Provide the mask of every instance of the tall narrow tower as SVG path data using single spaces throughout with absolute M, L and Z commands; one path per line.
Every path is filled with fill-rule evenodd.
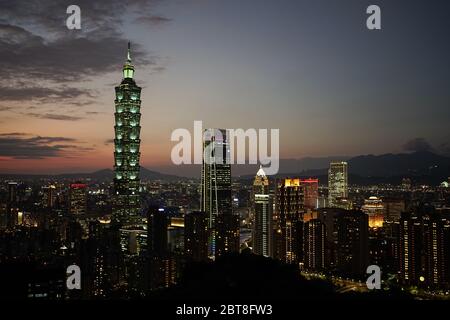
M 348 169 L 347 162 L 331 162 L 328 172 L 328 189 L 329 207 L 339 207 L 339 201 L 343 200 L 348 198 Z
M 269 180 L 261 166 L 256 175 L 253 185 L 253 204 L 254 220 L 252 234 L 253 243 L 252 245 L 254 254 L 261 255 L 269 257 L 272 240 L 272 215 L 269 190 Z
M 209 129 L 204 132 L 203 141 L 203 159 L 201 189 L 201 211 L 206 212 L 209 237 L 208 244 L 210 257 L 216 258 L 226 253 L 239 251 L 239 217 L 233 213 L 232 204 L 231 170 L 230 157 L 230 144 L 227 130 L 223 129 Z
M 114 146 L 115 144 L 114 157 L 115 161 L 114 168 L 114 188 L 113 211 L 113 221 L 119 223 L 123 226 L 129 226 L 139 223 L 139 213 L 141 208 L 139 192 L 140 180 L 139 176 L 140 168 L 139 162 L 140 156 L 140 121 L 141 115 L 140 110 L 141 102 L 140 98 L 141 88 L 137 86 L 133 78 L 134 74 L 134 67 L 131 61 L 130 43 L 128 43 L 127 59 L 123 67 L 123 79 L 119 86 L 115 87 L 116 98 L 115 101 L 115 133 Z

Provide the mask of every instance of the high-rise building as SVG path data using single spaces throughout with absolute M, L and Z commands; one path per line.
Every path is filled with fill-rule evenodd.
M 116 225 L 111 225 L 110 220 L 99 219 L 89 223 L 89 237 L 86 242 L 82 242 L 83 250 L 81 250 L 81 263 L 80 267 L 82 271 L 82 281 L 87 283 L 82 284 L 82 289 L 86 297 L 103 297 L 107 296 L 117 289 L 124 281 L 125 268 L 122 250 L 120 247 L 120 234 L 116 228 Z
M 304 205 L 306 209 L 314 210 L 318 208 L 319 197 L 318 186 L 318 179 L 312 178 L 308 178 L 310 179 L 303 179 L 302 178 L 301 183 L 304 187 Z
M 335 227 L 334 227 L 336 234 L 335 240 L 336 254 L 336 265 L 338 272 L 346 276 L 358 278 L 366 276 L 366 271 L 369 261 L 368 236 L 368 216 L 361 211 L 352 210 L 352 211 L 344 210 L 335 214 Z
M 380 228 L 383 226 L 385 209 L 383 203 L 383 201 L 379 198 L 375 196 L 372 196 L 368 198 L 370 199 L 365 199 L 364 204 L 361 209 L 364 212 L 368 215 L 369 223 L 369 227 L 372 228 Z
M 201 211 L 206 212 L 209 232 L 208 250 L 211 257 L 217 257 L 227 252 L 239 252 L 239 217 L 233 213 L 232 204 L 231 170 L 230 159 L 230 144 L 227 130 L 222 129 L 209 129 L 204 131 L 203 142 L 203 160 L 201 182 Z
M 450 289 L 450 254 L 448 248 L 450 241 L 450 221 L 436 212 L 424 213 L 420 212 L 418 213 L 403 213 L 400 220 L 400 240 L 399 244 L 400 252 L 400 278 L 403 284 L 425 287 L 432 289 Z
M 414 216 L 410 213 L 403 213 L 400 220 L 399 241 L 399 245 L 400 259 L 399 263 L 400 273 L 400 278 L 402 283 L 410 285 L 414 284 L 417 285 L 420 279 L 424 279 L 424 275 L 422 269 L 421 256 L 422 238 L 421 223 L 419 217 Z
M 168 231 L 170 220 L 164 209 L 157 206 L 151 206 L 148 211 L 147 217 L 148 223 L 147 231 L 148 235 L 147 239 L 149 271 L 150 272 L 149 281 L 149 288 L 152 290 L 169 286 L 175 284 L 177 267 L 175 257 L 169 252 L 168 239 Z
M 13 228 L 18 222 L 18 215 L 19 211 L 18 204 L 18 197 L 17 193 L 18 189 L 18 185 L 17 182 L 9 182 L 8 185 L 8 196 L 6 204 L 6 213 L 7 227 L 9 228 Z
M 326 253 L 325 248 L 325 244 L 326 230 L 325 225 L 318 219 L 312 219 L 304 224 L 303 238 L 304 264 L 305 269 L 313 271 L 317 271 L 324 270 L 326 261 L 325 256 Z
M 319 220 L 325 225 L 326 233 L 325 231 L 326 236 L 325 249 L 326 252 L 325 257 L 325 265 L 331 269 L 335 269 L 337 261 L 337 234 L 336 230 L 337 226 L 335 222 L 336 222 L 336 216 L 341 213 L 346 211 L 341 208 L 320 208 L 317 215 Z
M 185 255 L 187 259 L 194 261 L 206 261 L 208 258 L 208 233 L 207 218 L 205 212 L 199 211 L 187 212 L 184 218 L 185 220 L 184 226 L 185 224 L 185 239 L 184 243 L 185 247 Z
M 261 166 L 256 175 L 253 185 L 253 205 L 254 217 L 252 237 L 252 249 L 255 254 L 269 257 L 272 240 L 272 211 L 269 190 L 269 180 Z
M 113 221 L 119 223 L 124 226 L 129 226 L 140 223 L 139 215 L 141 207 L 139 194 L 140 180 L 139 176 L 140 170 L 139 160 L 140 158 L 140 126 L 141 88 L 137 86 L 134 79 L 134 67 L 131 61 L 130 50 L 130 44 L 128 44 L 128 53 L 126 62 L 123 68 L 123 79 L 119 86 L 115 88 L 116 97 L 115 102 L 115 136 L 114 143 L 115 147 L 114 156 L 114 187 L 113 210 Z
M 167 234 L 169 223 L 170 223 L 169 218 L 165 212 L 164 208 L 162 208 L 155 206 L 151 206 L 148 211 L 147 220 L 147 230 L 148 234 L 147 239 L 147 247 L 149 251 L 152 255 L 159 256 L 163 256 L 167 255 L 168 251 L 168 241 Z
M 277 182 L 276 193 L 276 215 L 279 220 L 279 228 L 280 246 L 278 249 L 277 258 L 287 263 L 298 264 L 302 258 L 303 221 L 304 207 L 304 189 L 301 183 L 301 179 L 295 178 L 297 179 L 283 179 Z
M 75 215 L 79 215 L 86 214 L 87 210 L 87 185 L 82 183 L 74 183 L 70 185 L 69 196 L 69 213 Z
M 348 169 L 347 162 L 331 162 L 330 167 L 328 171 L 328 200 L 329 198 L 328 207 L 341 207 L 340 203 L 348 198 Z
M 55 204 L 56 200 L 56 188 L 54 185 L 50 185 L 48 186 L 44 186 L 42 189 L 43 193 L 42 200 L 42 207 L 47 208 L 53 208 Z
M 401 213 L 405 211 L 405 201 L 402 199 L 388 198 L 384 197 L 383 199 L 383 203 L 385 211 L 385 221 L 390 222 L 396 222 L 400 221 Z

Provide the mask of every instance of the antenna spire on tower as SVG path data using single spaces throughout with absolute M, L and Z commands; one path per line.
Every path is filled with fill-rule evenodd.
M 131 44 L 129 40 L 128 44 L 127 59 L 128 62 L 131 62 Z

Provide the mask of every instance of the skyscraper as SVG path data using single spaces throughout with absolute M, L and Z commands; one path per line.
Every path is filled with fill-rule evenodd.
M 69 196 L 69 213 L 75 215 L 79 215 L 86 214 L 87 208 L 87 186 L 86 184 L 78 183 L 74 183 L 70 185 Z
M 423 238 L 421 222 L 419 217 L 410 213 L 402 213 L 400 221 L 400 239 L 399 243 L 400 259 L 399 263 L 400 271 L 400 278 L 402 283 L 410 285 L 415 285 L 419 284 L 419 279 L 424 279 L 424 273 L 422 269 L 422 250 Z
M 147 239 L 149 270 L 150 274 L 149 279 L 149 288 L 153 290 L 158 288 L 167 287 L 175 283 L 176 277 L 176 261 L 174 256 L 169 252 L 168 241 L 168 229 L 170 221 L 168 216 L 164 209 L 157 206 L 151 206 L 148 210 L 147 216 L 148 224 L 147 230 L 148 234 Z
M 331 162 L 330 167 L 328 171 L 328 201 L 329 199 L 328 207 L 340 207 L 340 201 L 348 199 L 348 169 L 347 162 Z
M 379 198 L 375 196 L 372 196 L 368 198 L 370 199 L 365 199 L 364 204 L 361 208 L 361 210 L 367 214 L 369 219 L 369 227 L 372 228 L 380 228 L 383 226 L 384 218 L 384 213 L 385 211 L 383 201 Z
M 417 285 L 434 289 L 450 289 L 450 254 L 448 251 L 448 245 L 450 241 L 450 221 L 444 217 L 434 212 L 424 213 L 418 212 L 416 213 L 402 213 L 400 221 L 400 240 L 399 244 L 400 258 L 400 279 L 403 284 L 410 285 Z
M 344 275 L 358 278 L 364 276 L 369 262 L 368 243 L 368 216 L 361 211 L 351 210 L 353 211 L 345 210 L 337 213 L 334 218 L 336 237 L 335 236 L 336 258 L 336 263 L 338 271 Z
M 261 166 L 256 175 L 253 185 L 253 204 L 254 218 L 252 238 L 252 252 L 258 255 L 269 256 L 272 239 L 272 222 L 271 207 L 269 191 L 269 180 Z
M 6 220 L 7 218 L 7 227 L 10 228 L 14 228 L 16 225 L 18 221 L 18 201 L 17 192 L 18 186 L 17 182 L 9 182 L 8 185 L 7 211 Z
M 115 161 L 114 168 L 115 173 L 114 180 L 113 220 L 124 226 L 131 225 L 139 223 L 139 213 L 141 208 L 139 192 L 140 180 L 139 176 L 140 168 L 139 162 L 140 156 L 140 121 L 141 115 L 140 110 L 141 102 L 140 98 L 141 88 L 137 86 L 133 78 L 134 74 L 134 67 L 131 62 L 130 49 L 130 44 L 128 44 L 128 49 L 127 60 L 123 67 L 123 79 L 119 86 L 115 88 L 116 97 L 115 102 L 115 136 L 114 143 L 115 147 L 114 156 Z
M 209 129 L 204 131 L 203 142 L 203 160 L 201 182 L 201 211 L 206 212 L 209 232 L 208 250 L 211 257 L 217 257 L 227 252 L 235 252 L 239 251 L 239 217 L 233 214 L 232 205 L 231 171 L 230 158 L 230 146 L 228 134 L 225 129 Z
M 302 179 L 301 181 L 301 185 L 303 185 L 304 189 L 304 205 L 306 209 L 308 209 L 313 210 L 318 208 L 318 200 L 319 196 L 318 187 L 318 179 L 308 178 L 310 179 Z
M 166 213 L 164 209 L 156 206 L 152 206 L 148 209 L 147 228 L 148 235 L 147 238 L 147 246 L 150 253 L 155 256 L 161 257 L 167 255 L 168 251 L 168 245 L 167 232 L 169 224 L 169 218 Z
M 195 261 L 206 261 L 208 257 L 208 231 L 206 214 L 201 211 L 187 212 L 184 218 L 185 220 L 185 239 L 184 243 L 185 249 L 185 256 L 189 259 Z
M 304 265 L 307 270 L 315 271 L 319 271 L 325 269 L 325 242 L 326 232 L 325 225 L 318 219 L 313 219 L 304 223 L 304 229 L 303 233 L 304 237 L 303 245 L 304 255 Z
M 283 179 L 277 183 L 276 194 L 276 215 L 279 219 L 280 241 L 280 246 L 276 255 L 277 258 L 288 263 L 298 263 L 302 260 L 303 247 L 302 249 L 304 202 L 304 188 L 301 184 L 301 179 L 295 178 L 297 179 Z
M 47 208 L 53 208 L 55 204 L 56 200 L 56 189 L 55 185 L 51 185 L 47 186 L 44 186 L 42 189 L 43 193 L 42 202 L 42 207 Z

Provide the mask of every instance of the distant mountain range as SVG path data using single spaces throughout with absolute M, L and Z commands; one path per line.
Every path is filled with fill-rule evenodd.
M 348 162 L 349 179 L 351 183 L 363 184 L 370 183 L 399 183 L 403 178 L 407 177 L 411 178 L 418 183 L 424 183 L 437 184 L 450 178 L 450 158 L 430 152 L 426 151 L 400 154 L 366 155 L 357 156 L 346 160 L 344 157 L 327 158 L 326 166 L 319 168 L 294 171 L 280 166 L 279 176 L 319 177 L 319 181 L 325 182 L 327 178 L 329 161 L 333 160 L 346 161 Z M 284 162 L 280 161 L 281 165 Z M 247 176 L 252 178 L 252 175 Z
M 415 152 L 413 153 L 373 155 L 364 155 L 353 157 L 334 157 L 291 159 L 280 159 L 280 165 L 279 176 L 303 176 L 318 177 L 323 184 L 327 179 L 327 172 L 330 161 L 336 160 L 348 162 L 350 183 L 381 183 L 385 182 L 398 183 L 403 177 L 412 177 L 416 182 L 431 183 L 436 184 L 448 179 L 450 175 L 450 158 L 430 152 Z M 89 173 L 81 173 L 50 175 L 0 174 L 0 177 L 16 179 L 25 178 L 64 178 L 68 179 L 89 178 L 100 181 L 112 180 L 114 172 L 110 169 L 105 169 Z M 155 180 L 174 181 L 186 178 L 182 176 L 200 177 L 201 166 L 176 166 L 177 175 L 161 173 L 141 167 L 141 180 Z M 239 175 L 242 179 L 252 178 L 259 167 L 255 165 L 235 165 L 233 169 L 233 175 Z M 170 171 L 171 167 L 166 167 L 164 171 Z
M 6 178 L 17 179 L 31 178 L 40 179 L 46 178 L 67 179 L 90 179 L 98 181 L 108 181 L 113 179 L 113 169 L 103 169 L 90 173 L 73 173 L 50 175 L 51 174 L 43 175 L 21 174 L 0 174 L 0 177 Z M 173 175 L 165 174 L 154 171 L 141 167 L 140 174 L 142 180 L 153 180 L 174 181 L 186 178 Z

